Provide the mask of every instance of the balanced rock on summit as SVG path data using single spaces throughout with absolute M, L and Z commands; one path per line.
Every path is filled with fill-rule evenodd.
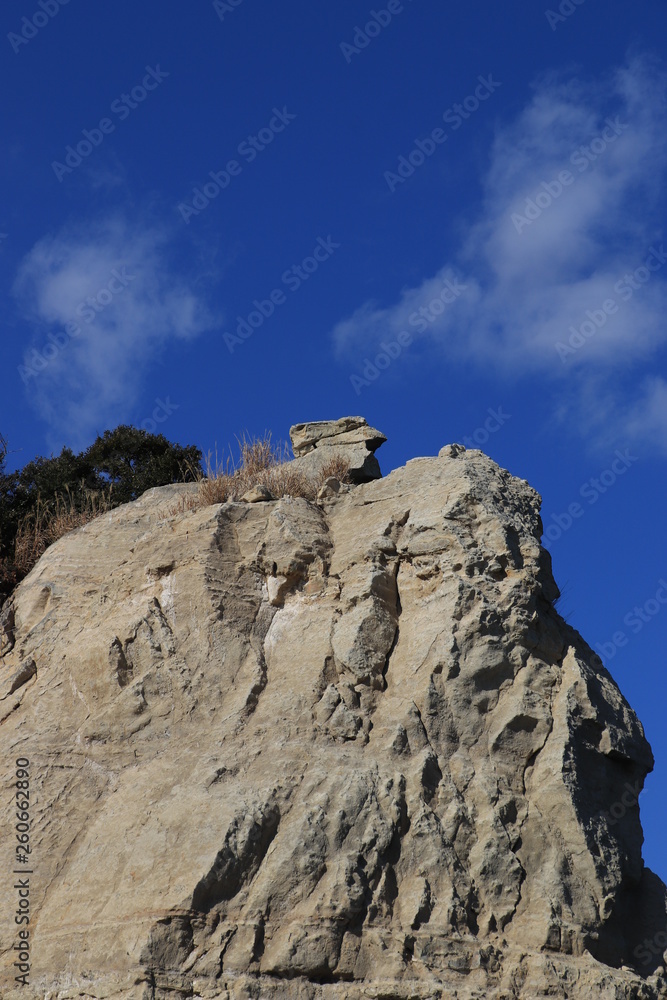
M 387 439 L 383 434 L 368 425 L 367 421 L 360 417 L 348 417 L 333 421 L 321 421 L 297 424 L 289 430 L 296 465 L 310 476 L 315 476 L 335 457 L 349 464 L 349 477 L 354 484 L 381 478 L 381 471 L 374 453 Z
M 558 592 L 541 538 L 539 494 L 479 452 L 449 445 L 438 457 L 414 459 L 385 477 L 329 494 L 325 503 L 287 497 L 173 512 L 194 486 L 156 488 L 52 544 L 0 614 L 2 632 L 0 742 L 4 787 L 12 787 L 17 757 L 30 758 L 31 790 L 31 985 L 14 984 L 16 891 L 9 873 L 0 882 L 0 992 L 8 1000 L 56 999 L 331 1000 L 665 1000 L 667 986 L 659 944 L 667 926 L 667 889 L 641 862 L 642 832 L 636 802 L 616 820 L 609 813 L 631 785 L 639 791 L 654 762 L 639 721 L 591 649 L 553 608 Z M 383 437 L 358 418 L 293 427 L 296 462 L 339 448 L 365 450 L 362 471 Z M 14 816 L 5 808 L 0 835 L 11 856 Z

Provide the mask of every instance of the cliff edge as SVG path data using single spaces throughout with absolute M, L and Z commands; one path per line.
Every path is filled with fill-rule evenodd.
M 18 761 L 29 761 L 30 855 L 21 863 L 15 808 L 1 814 L 6 876 L 0 881 L 0 980 L 2 998 L 137 998 L 376 1000 L 567 998 L 590 1000 L 665 1000 L 667 988 L 660 942 L 667 941 L 667 889 L 642 863 L 638 793 L 654 763 L 640 723 L 593 651 L 553 608 L 558 591 L 543 547 L 539 494 L 480 453 L 453 444 L 377 479 L 375 452 L 385 437 L 345 425 L 339 446 L 354 450 L 360 471 L 349 487 L 328 479 L 316 502 L 290 497 L 176 510 L 197 485 L 165 486 L 98 518 L 51 545 L 0 614 L 0 758 L 7 801 L 14 794 Z M 297 463 L 334 453 L 337 443 L 322 422 L 295 428 Z M 16 981 L 21 940 L 29 947 L 29 985 Z M 620 819 L 609 811 L 635 790 Z M 29 900 L 29 924 L 16 924 L 25 898 Z

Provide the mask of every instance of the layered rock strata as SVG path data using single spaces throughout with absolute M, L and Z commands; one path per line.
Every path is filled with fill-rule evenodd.
M 387 440 L 385 436 L 374 428 L 370 427 L 365 419 L 360 417 L 346 417 L 333 421 L 320 421 L 297 424 L 290 429 L 290 437 L 296 466 L 304 471 L 306 475 L 316 477 L 320 470 L 335 458 L 343 461 L 348 467 L 348 477 L 353 483 L 357 484 L 381 478 L 380 467 L 374 452 Z
M 335 1000 L 434 998 L 656 1000 L 667 996 L 661 948 L 645 948 L 667 929 L 667 889 L 641 862 L 642 833 L 636 804 L 616 822 L 608 812 L 630 785 L 639 790 L 653 762 L 640 722 L 591 650 L 553 607 L 558 594 L 541 536 L 538 493 L 479 452 L 448 445 L 436 458 L 416 458 L 386 477 L 345 490 L 328 489 L 318 503 L 289 498 L 174 513 L 188 486 L 165 487 L 100 517 L 51 546 L 0 614 L 0 740 L 4 786 L 9 800 L 18 758 L 31 761 L 30 986 L 15 984 L 14 814 L 2 810 L 5 877 L 1 880 L 0 991 L 3 998 L 192 998 Z M 295 446 L 310 455 L 326 448 L 301 424 Z

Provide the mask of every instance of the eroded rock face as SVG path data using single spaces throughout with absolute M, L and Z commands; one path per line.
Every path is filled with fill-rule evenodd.
M 633 804 L 617 822 L 608 813 L 630 784 L 639 790 L 653 760 L 639 721 L 590 649 L 553 609 L 558 592 L 541 538 L 538 494 L 480 453 L 449 446 L 436 458 L 416 459 L 381 480 L 323 496 L 317 505 L 298 498 L 224 504 L 174 516 L 174 500 L 193 487 L 164 487 L 97 519 L 53 545 L 4 609 L 0 740 L 5 789 L 12 783 L 16 757 L 30 758 L 32 813 L 30 983 L 16 997 L 203 998 L 346 998 L 563 998 L 657 1000 L 667 995 L 660 957 L 640 949 L 667 929 L 667 889 L 642 865 L 639 811 Z M 3 997 L 13 997 L 16 890 L 8 874 L 1 882 L 0 973 Z M 2 811 L 2 844 L 14 845 L 13 815 Z
M 363 417 L 346 417 L 338 420 L 313 422 L 297 424 L 289 430 L 296 465 L 310 476 L 316 476 L 332 458 L 340 458 L 349 464 L 349 479 L 357 484 L 381 478 L 381 471 L 374 453 L 387 439 L 382 433 L 368 425 Z

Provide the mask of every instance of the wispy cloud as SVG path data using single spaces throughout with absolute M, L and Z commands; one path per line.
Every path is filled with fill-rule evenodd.
M 649 375 L 642 379 L 641 391 L 634 397 L 621 404 L 621 411 L 615 418 L 626 430 L 629 438 L 643 439 L 652 444 L 656 443 L 662 446 L 663 451 L 667 450 L 667 381 L 662 377 Z M 618 408 L 618 400 L 610 400 L 610 410 Z M 614 419 L 610 411 L 608 418 L 613 427 Z M 598 427 L 601 422 L 597 418 L 595 423 Z
M 191 339 L 218 324 L 200 293 L 174 263 L 169 231 L 144 222 L 130 222 L 125 215 L 117 214 L 96 223 L 69 227 L 38 242 L 21 262 L 14 289 L 18 304 L 33 329 L 33 337 L 24 354 L 24 365 L 36 374 L 25 378 L 28 398 L 39 414 L 50 424 L 52 435 L 76 444 L 84 442 L 92 433 L 125 419 L 137 398 L 149 368 L 172 342 Z M 35 351 L 49 363 L 40 365 Z M 47 346 L 55 342 L 62 346 L 57 350 Z
M 657 209 L 663 197 L 667 146 L 667 111 L 664 71 L 648 58 L 636 56 L 609 78 L 591 83 L 551 76 L 537 82 L 530 103 L 515 120 L 497 129 L 478 214 L 468 226 L 468 235 L 451 259 L 418 286 L 403 289 L 393 306 L 366 302 L 332 331 L 337 353 L 360 361 L 386 336 L 406 328 L 452 358 L 471 359 L 496 371 L 569 379 L 579 403 L 584 407 L 588 380 L 603 377 L 609 390 L 667 342 L 667 267 Z M 626 386 L 625 429 L 629 434 L 665 434 L 665 385 L 641 382 L 633 388 Z M 418 310 L 433 300 L 446 280 L 461 282 L 468 289 L 433 321 L 423 322 Z

